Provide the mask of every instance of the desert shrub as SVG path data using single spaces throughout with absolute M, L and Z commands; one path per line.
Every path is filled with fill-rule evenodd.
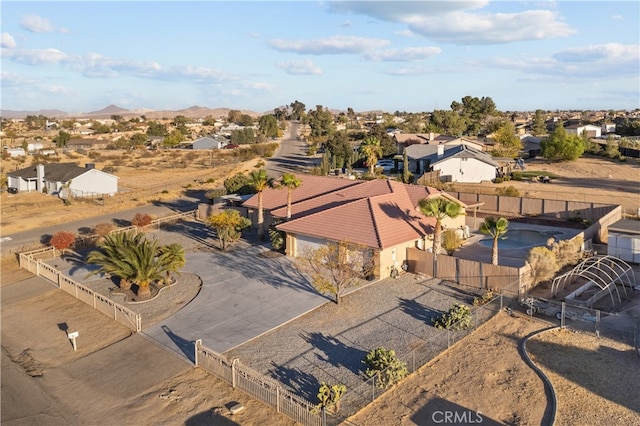
M 556 272 L 560 270 L 555 253 L 548 248 L 539 246 L 541 247 L 535 247 L 530 250 L 526 262 L 529 266 L 532 280 L 532 288 L 543 282 L 553 278 Z
M 50 245 L 59 250 L 63 252 L 70 247 L 75 243 L 75 236 L 73 233 L 65 231 L 59 231 L 54 234 L 49 241 Z
M 448 229 L 443 233 L 442 246 L 449 255 L 453 255 L 454 252 L 461 246 L 463 241 L 459 236 L 455 229 Z
M 227 194 L 227 192 L 225 188 L 215 188 L 210 190 L 205 193 L 205 197 L 212 202 L 213 202 L 214 198 L 217 198 L 223 196 Z
M 250 178 L 246 175 L 242 173 L 238 173 L 230 178 L 224 180 L 223 184 L 228 194 L 232 194 L 236 193 L 242 195 L 250 194 L 254 192 L 253 188 L 250 182 Z
M 513 180 L 520 181 L 522 181 L 523 177 L 522 173 L 518 172 L 513 172 L 511 176 Z
M 507 186 L 509 187 L 499 188 L 496 189 L 496 193 L 497 195 L 513 197 L 519 197 L 520 195 L 518 189 L 513 186 Z
M 100 158 L 102 154 L 98 151 L 92 151 L 88 152 L 87 156 L 92 159 L 96 160 Z
M 115 224 L 111 223 L 100 223 L 93 228 L 93 234 L 97 237 L 98 241 L 100 241 L 107 235 L 117 228 L 116 227 Z
M 583 242 L 583 237 L 576 237 L 570 240 L 561 240 L 552 244 L 551 249 L 555 256 L 559 267 L 561 268 L 567 265 L 571 265 L 575 264 L 580 260 Z
M 341 397 L 346 391 L 346 386 L 339 384 L 334 385 L 330 386 L 324 382 L 322 382 L 319 388 L 317 396 L 319 401 L 320 401 L 316 408 L 316 411 L 321 411 L 319 410 L 324 409 L 335 412 L 338 412 L 340 408 L 340 401 Z
M 365 376 L 369 378 L 376 376 L 376 385 L 380 388 L 387 388 L 405 378 L 408 374 L 406 363 L 398 359 L 394 350 L 388 350 L 384 347 L 380 347 L 369 351 L 362 362 L 368 367 L 365 371 Z
M 136 213 L 132 220 L 131 224 L 137 227 L 142 227 L 150 225 L 153 219 L 152 218 L 149 214 L 137 213 Z
M 472 316 L 470 307 L 463 304 L 455 303 L 444 313 L 441 316 L 433 319 L 433 324 L 436 328 L 452 330 L 465 330 L 471 327 Z
M 504 179 L 502 177 L 498 177 L 494 179 L 494 183 L 499 184 L 504 182 Z
M 188 152 L 184 157 L 185 160 L 191 162 L 195 160 L 199 157 L 198 153 L 194 152 Z
M 473 306 L 480 306 L 484 305 L 492 300 L 496 297 L 496 295 L 493 290 L 488 290 L 481 296 L 475 297 L 473 301 Z
M 285 244 L 285 234 L 281 231 L 274 228 L 270 228 L 268 232 L 272 247 L 275 251 L 280 251 L 284 248 Z

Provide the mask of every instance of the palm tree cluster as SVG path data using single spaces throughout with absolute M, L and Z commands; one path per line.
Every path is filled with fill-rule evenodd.
M 171 272 L 176 272 L 185 265 L 185 253 L 183 247 L 176 243 L 161 246 L 154 240 L 144 238 L 144 234 L 132 232 L 123 232 L 108 234 L 98 245 L 98 249 L 89 253 L 87 263 L 99 265 L 99 268 L 88 275 L 103 273 L 120 278 L 120 288 L 127 291 L 134 282 L 138 288 L 137 294 L 141 298 L 149 297 L 151 293 L 150 284 L 155 281 L 159 281 L 163 279 L 168 283 L 171 278 Z

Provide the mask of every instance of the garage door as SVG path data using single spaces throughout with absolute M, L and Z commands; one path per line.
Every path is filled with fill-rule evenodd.
M 303 255 L 306 251 L 315 250 L 326 244 L 326 240 L 321 239 L 307 236 L 297 236 L 295 240 L 295 249 L 294 256 L 299 256 Z

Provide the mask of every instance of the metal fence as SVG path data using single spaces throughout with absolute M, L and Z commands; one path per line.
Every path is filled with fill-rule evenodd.
M 562 328 L 567 328 L 578 331 L 593 333 L 598 337 L 605 337 L 625 343 L 630 345 L 640 352 L 640 319 L 625 316 L 618 313 L 609 313 L 595 309 L 584 307 L 562 302 L 559 314 L 560 324 Z
M 455 324 L 450 329 L 443 329 L 441 334 L 418 347 L 405 354 L 397 354 L 398 358 L 405 363 L 409 373 L 413 373 L 471 333 L 480 325 L 486 322 L 508 304 L 516 300 L 508 295 L 501 294 L 481 306 L 474 306 L 471 310 L 471 326 L 465 329 L 457 330 Z M 330 416 L 334 418 L 340 417 L 344 419 L 355 414 L 388 390 L 379 386 L 378 379 L 374 376 L 362 382 L 359 386 L 349 389 L 341 399 L 340 412 L 336 415 Z M 337 421 L 330 422 L 336 424 L 341 422 Z
M 135 332 L 139 332 L 142 328 L 142 324 L 141 315 L 113 301 L 107 297 L 88 288 L 76 282 L 51 266 L 45 263 L 40 259 L 35 257 L 48 253 L 55 255 L 55 249 L 51 248 L 37 250 L 33 252 L 20 253 L 19 258 L 20 267 L 46 279 L 62 290 L 73 296 L 120 323 L 126 326 Z
M 197 340 L 195 344 L 195 364 L 247 394 L 301 424 L 313 426 L 323 426 L 327 424 L 324 412 L 317 410 L 317 406 L 287 389 L 277 381 L 241 364 L 238 359 L 232 361 L 210 349 L 203 346 L 201 340 Z

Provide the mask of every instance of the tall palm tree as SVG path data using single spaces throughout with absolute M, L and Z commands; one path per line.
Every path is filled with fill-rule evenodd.
M 291 173 L 284 173 L 281 178 L 279 182 L 280 185 L 287 188 L 287 205 L 286 218 L 288 221 L 291 217 L 292 193 L 293 189 L 298 188 L 302 184 L 302 180 Z
M 453 201 L 451 201 L 441 197 L 435 198 L 426 198 L 419 201 L 419 210 L 427 217 L 434 217 L 436 221 L 434 232 L 433 253 L 438 254 L 441 248 L 442 232 L 442 220 L 448 217 L 453 219 L 461 214 L 461 205 Z
M 168 285 L 170 281 L 172 271 L 177 273 L 180 268 L 184 267 L 186 262 L 185 257 L 185 251 L 183 247 L 175 242 L 171 244 L 167 245 L 160 248 L 159 261 L 165 271 L 166 275 L 165 281 Z
M 257 220 L 258 230 L 258 236 L 262 241 L 264 238 L 264 223 L 263 200 L 263 192 L 265 189 L 273 186 L 273 179 L 268 176 L 265 169 L 259 169 L 251 172 L 249 176 L 249 180 L 255 191 L 257 191 L 258 197 L 258 216 Z
M 375 166 L 379 158 L 381 158 L 383 153 L 381 145 L 380 140 L 375 137 L 368 137 L 361 143 L 359 151 L 366 157 L 365 163 L 369 168 L 370 174 L 373 175 Z
M 485 218 L 483 223 L 481 223 L 479 229 L 482 234 L 489 235 L 493 238 L 492 252 L 491 263 L 494 265 L 498 265 L 498 240 L 503 238 L 507 231 L 508 225 L 509 224 L 507 219 L 502 217 L 498 219 L 491 217 Z

